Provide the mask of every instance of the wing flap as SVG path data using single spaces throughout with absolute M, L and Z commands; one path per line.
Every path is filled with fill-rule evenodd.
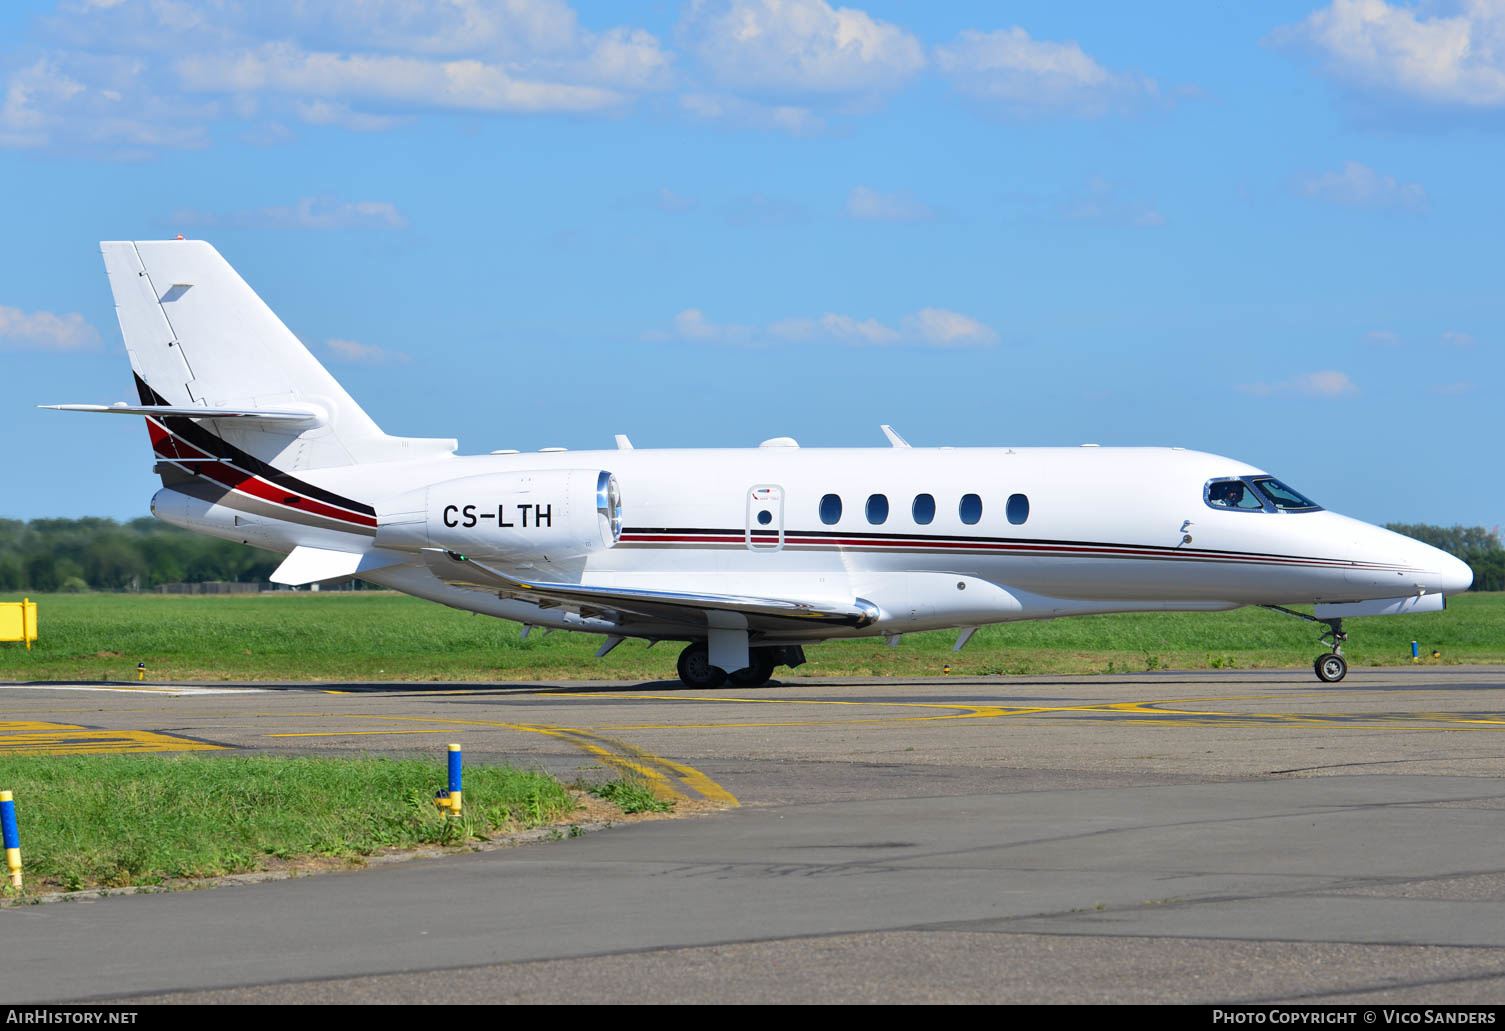
M 545 608 L 557 607 L 597 615 L 611 611 L 625 616 L 685 624 L 694 627 L 736 628 L 774 631 L 816 626 L 861 628 L 877 620 L 879 610 L 864 599 L 853 599 L 850 603 L 816 602 L 748 596 L 527 581 L 515 578 L 476 560 L 440 549 L 423 549 L 425 563 L 438 578 L 450 584 L 488 588 L 511 597 L 534 602 Z

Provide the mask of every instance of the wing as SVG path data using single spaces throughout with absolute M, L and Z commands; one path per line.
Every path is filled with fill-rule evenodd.
M 510 576 L 473 559 L 441 549 L 423 549 L 425 564 L 442 581 L 456 585 L 486 588 L 505 596 L 533 602 L 545 608 L 561 608 L 589 616 L 609 616 L 628 623 L 635 619 L 677 623 L 696 628 L 734 626 L 751 630 L 774 631 L 816 626 L 860 628 L 874 623 L 880 615 L 876 606 L 860 598 L 848 603 L 811 602 L 737 595 L 710 594 L 525 581 Z

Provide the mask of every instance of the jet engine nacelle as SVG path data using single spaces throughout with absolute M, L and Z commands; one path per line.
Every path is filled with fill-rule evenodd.
M 547 470 L 479 475 L 448 480 L 395 497 L 377 505 L 378 528 L 375 546 L 396 549 L 442 548 L 469 556 L 516 563 L 541 562 L 551 564 L 578 558 L 613 546 L 621 534 L 620 491 L 614 475 L 602 470 Z

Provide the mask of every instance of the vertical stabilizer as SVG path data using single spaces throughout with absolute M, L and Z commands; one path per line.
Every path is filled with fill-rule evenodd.
M 103 242 L 101 247 L 119 321 L 142 403 L 223 409 L 296 408 L 318 413 L 306 426 L 243 419 L 248 425 L 210 418 L 197 424 L 246 454 L 282 470 L 307 469 L 418 458 L 452 453 L 454 440 L 391 437 L 385 434 L 212 246 L 202 241 L 175 240 L 147 242 Z

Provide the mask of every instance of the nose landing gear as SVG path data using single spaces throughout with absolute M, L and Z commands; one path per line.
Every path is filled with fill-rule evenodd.
M 1330 641 L 1331 653 L 1319 656 L 1314 663 L 1314 670 L 1318 678 L 1325 682 L 1334 683 L 1342 680 L 1347 673 L 1347 663 L 1341 652 L 1341 642 L 1347 640 L 1347 635 L 1342 630 L 1342 619 L 1337 618 L 1325 621 L 1330 629 L 1319 637 L 1319 642 L 1326 644 Z
M 1330 653 L 1318 656 L 1314 662 L 1314 671 L 1319 680 L 1329 683 L 1335 683 L 1345 678 L 1349 666 L 1342 654 L 1341 643 L 1347 640 L 1347 634 L 1343 631 L 1341 618 L 1320 619 L 1316 617 L 1275 605 L 1265 605 L 1261 607 L 1313 622 L 1324 623 L 1329 629 L 1319 637 L 1319 642 L 1330 647 Z

